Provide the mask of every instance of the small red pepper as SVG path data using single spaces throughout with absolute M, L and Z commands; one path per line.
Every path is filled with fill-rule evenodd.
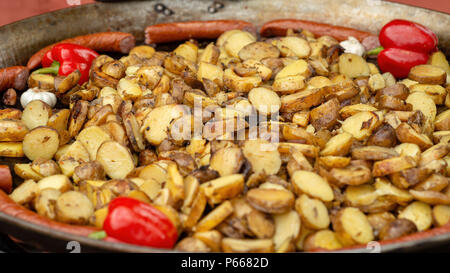
M 108 214 L 104 222 L 103 227 L 109 241 L 118 241 L 133 244 L 161 248 L 172 248 L 176 242 L 178 236 L 176 228 L 169 218 L 163 213 L 151 205 L 135 199 L 127 197 L 118 197 L 111 201 L 108 207 Z
M 397 78 L 402 78 L 407 77 L 410 70 L 414 66 L 427 63 L 430 54 L 437 49 L 438 38 L 431 30 L 424 26 L 417 23 L 404 20 L 396 19 L 385 25 L 381 30 L 379 36 L 381 47 L 368 52 L 368 55 L 378 54 L 378 65 L 383 72 L 390 72 Z
M 41 62 L 43 68 L 35 71 L 34 73 L 41 73 L 58 75 L 62 76 L 66 76 L 76 70 L 81 71 L 81 77 L 78 84 L 82 84 L 89 80 L 89 72 L 92 62 L 99 54 L 93 50 L 76 44 L 64 43 L 60 43 L 55 46 L 45 54 Z

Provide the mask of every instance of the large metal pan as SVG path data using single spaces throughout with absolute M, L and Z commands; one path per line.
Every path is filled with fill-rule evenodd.
M 144 38 L 143 31 L 146 26 L 160 22 L 221 19 L 243 19 L 251 22 L 259 27 L 266 21 L 282 18 L 298 18 L 346 26 L 377 33 L 384 24 L 395 18 L 414 20 L 431 28 L 439 36 L 441 49 L 450 57 L 450 33 L 448 29 L 450 22 L 450 15 L 424 9 L 377 0 L 304 0 L 300 1 L 282 0 L 245 0 L 241 1 L 225 0 L 219 1 L 224 5 L 214 5 L 214 1 L 192 0 L 187 1 L 177 0 L 162 0 L 158 1 L 142 1 L 119 3 L 99 3 L 74 7 L 40 15 L 0 27 L 0 67 L 24 64 L 33 53 L 47 45 L 66 38 L 89 33 L 105 31 L 117 31 L 132 32 L 140 43 Z M 79 244 L 82 252 L 93 251 L 142 252 L 161 252 L 161 250 L 94 240 L 49 229 L 0 213 L 0 231 L 43 250 L 61 252 L 78 249 Z M 406 237 L 388 244 L 382 244 L 380 251 L 409 251 L 434 246 L 450 244 L 450 226 Z M 164 4 L 169 10 L 158 12 L 154 6 Z M 13 164 L 11 160 L 0 158 L 0 164 Z M 373 247 L 368 249 L 364 247 L 350 251 L 373 251 Z

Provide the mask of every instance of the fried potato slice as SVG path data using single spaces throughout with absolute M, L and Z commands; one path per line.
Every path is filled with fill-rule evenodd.
M 39 190 L 38 186 L 35 181 L 34 181 L 30 179 L 25 181 L 16 188 L 13 191 L 9 196 L 13 201 L 20 205 L 25 205 L 33 201 L 35 197 L 36 197 Z
M 408 76 L 409 79 L 416 81 L 423 84 L 438 84 L 438 85 L 447 83 L 446 82 L 446 74 L 445 70 L 440 67 L 427 64 L 422 64 L 424 65 L 418 65 L 412 68 L 411 69 Z
M 223 251 L 227 253 L 246 253 L 250 252 L 255 253 L 266 253 L 274 251 L 274 244 L 272 239 L 243 239 L 227 238 L 223 238 L 221 246 Z
M 280 54 L 280 52 L 277 47 L 274 46 L 269 43 L 259 41 L 248 44 L 242 48 L 241 49 L 238 53 L 240 59 L 245 61 L 250 59 L 260 61 L 263 59 L 268 58 L 278 58 Z
M 394 157 L 387 159 L 375 162 L 372 172 L 373 176 L 383 176 L 401 171 L 407 169 L 412 168 L 416 166 L 416 162 L 412 157 L 408 156 L 397 156 L 399 157 Z
M 398 214 L 398 219 L 406 219 L 412 221 L 417 226 L 418 231 L 422 231 L 426 230 L 431 226 L 432 222 L 432 211 L 431 207 L 427 204 L 419 201 L 415 201 L 409 205 Z
M 365 146 L 363 147 L 359 147 L 352 150 L 352 157 L 356 159 L 365 160 L 381 160 L 388 159 L 393 157 L 400 156 L 399 155 L 394 149 L 377 146 Z
M 300 232 L 301 225 L 301 221 L 298 213 L 294 210 L 291 210 L 282 214 L 277 214 L 273 216 L 275 225 L 275 233 L 273 237 L 273 241 L 275 246 L 275 250 L 278 251 L 282 250 L 283 245 L 292 243 L 296 239 Z
M 438 205 L 434 207 L 433 208 L 432 213 L 434 222 L 436 226 L 442 226 L 450 222 L 450 206 L 448 205 Z
M 51 159 L 59 148 L 60 139 L 59 138 L 58 132 L 54 129 L 47 127 L 37 127 L 32 130 L 24 137 L 23 144 L 23 152 L 30 160 L 34 160 L 38 158 L 45 159 Z
M 295 191 L 298 195 L 304 193 L 312 197 L 317 198 L 325 202 L 333 201 L 334 195 L 332 189 L 328 183 L 324 178 L 313 172 L 299 170 L 295 172 L 291 178 L 292 183 Z
M 210 181 L 202 184 L 200 188 L 203 188 L 205 194 L 211 204 L 217 204 L 222 202 L 228 199 L 232 199 L 238 195 L 243 191 L 244 187 L 244 176 L 241 174 L 234 174 L 230 175 L 224 176 Z
M 214 228 L 218 225 L 230 215 L 233 213 L 233 206 L 232 206 L 230 201 L 226 201 L 221 204 L 221 205 L 217 207 L 200 220 L 195 227 L 195 231 L 198 232 L 206 231 L 210 230 Z
M 332 220 L 333 227 L 340 242 L 345 246 L 350 246 L 356 244 L 366 244 L 374 239 L 373 230 L 365 214 L 356 208 L 348 207 L 340 210 Z
M 88 110 L 88 102 L 86 101 L 80 100 L 75 103 L 75 104 L 72 109 L 71 114 L 69 121 L 69 134 L 71 137 L 75 137 L 81 129 L 85 122 L 87 116 Z
M 280 154 L 277 149 L 276 145 L 266 140 L 260 139 L 253 139 L 245 141 L 243 148 L 243 153 L 245 157 L 249 162 L 252 167 L 253 172 L 256 173 L 264 172 L 269 175 L 272 174 L 276 174 L 279 170 L 281 166 L 281 161 Z
M 271 189 L 255 188 L 248 191 L 246 195 L 246 199 L 251 206 L 263 212 L 270 213 L 284 213 L 290 210 L 294 205 L 294 195 L 290 191 L 278 189 Z
M 49 119 L 52 114 L 52 111 L 50 106 L 44 102 L 40 100 L 34 100 L 29 103 L 25 108 L 22 115 L 21 119 L 28 129 L 33 129 L 40 126 L 46 126 Z
M 113 141 L 105 141 L 100 146 L 97 151 L 96 159 L 103 167 L 105 171 L 108 176 L 114 179 L 122 179 L 126 177 L 134 168 L 134 162 L 131 154 L 129 150 L 125 147 L 117 142 Z
M 56 219 L 61 222 L 73 224 L 86 224 L 90 216 L 94 213 L 94 209 L 92 203 L 87 197 L 87 196 L 77 191 L 69 191 L 60 195 L 56 201 L 55 207 L 56 209 Z
M 301 222 L 309 228 L 314 229 L 326 229 L 330 224 L 330 220 L 327 208 L 323 202 L 319 200 L 311 198 L 304 194 L 296 200 L 295 204 L 295 208 L 301 218 Z
M 0 157 L 24 157 L 23 146 L 22 142 L 0 142 Z
M 79 142 L 85 146 L 87 151 L 89 152 L 90 158 L 91 160 L 95 160 L 97 155 L 97 152 L 100 146 L 106 141 L 112 140 L 109 134 L 106 132 L 101 128 L 97 126 L 91 126 L 84 129 L 78 134 L 76 138 Z
M 46 217 L 50 219 L 55 219 L 56 215 L 55 208 L 56 199 L 57 200 L 61 193 L 61 192 L 55 189 L 51 188 L 46 188 L 46 189 L 39 191 L 39 193 L 36 198 L 34 202 L 34 207 L 39 215 L 45 216 Z
M 339 56 L 339 72 L 344 75 L 351 78 L 355 78 L 361 76 L 369 76 L 370 72 L 369 67 L 367 63 L 361 56 L 349 53 L 345 53 Z
M 380 230 L 379 237 L 382 240 L 388 240 L 397 238 L 411 234 L 417 232 L 417 228 L 415 224 L 411 221 L 407 219 L 396 219 L 388 223 Z
M 310 234 L 305 238 L 304 245 L 304 249 L 305 251 L 309 251 L 319 249 L 333 250 L 338 249 L 343 247 L 338 238 L 335 232 L 332 231 L 327 229 L 323 229 L 325 230 L 320 230 L 311 234 Z
M 342 129 L 343 131 L 351 134 L 354 138 L 358 140 L 362 140 L 368 137 L 373 133 L 371 132 L 381 125 L 380 116 L 374 112 L 364 111 L 365 112 L 360 112 L 346 119 L 342 124 Z
M 325 147 L 321 150 L 320 154 L 323 156 L 346 156 L 350 149 L 353 142 L 353 136 L 352 134 L 347 132 L 343 132 L 343 133 L 338 134 L 333 137 L 327 142 Z

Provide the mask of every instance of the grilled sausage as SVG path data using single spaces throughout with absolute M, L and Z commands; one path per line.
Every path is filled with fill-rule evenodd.
M 29 71 L 27 67 L 21 66 L 11 66 L 13 67 L 9 67 L 0 69 L 0 92 L 9 88 L 13 88 L 17 90 L 23 90 L 26 86 L 27 80 L 29 75 Z

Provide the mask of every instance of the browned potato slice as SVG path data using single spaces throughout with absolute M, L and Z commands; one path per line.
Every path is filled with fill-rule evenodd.
M 427 135 L 417 133 L 411 126 L 406 123 L 402 123 L 397 127 L 396 131 L 396 135 L 399 141 L 403 142 L 404 143 L 412 143 L 416 144 L 423 150 L 427 149 L 433 145 L 432 141 L 429 139 Z
M 228 68 L 224 72 L 223 78 L 225 86 L 226 86 L 233 91 L 238 92 L 248 92 L 252 89 L 258 87 L 261 83 L 262 81 L 260 76 L 259 75 L 255 76 L 250 76 L 242 77 L 236 74 L 233 69 Z
M 374 185 L 378 196 L 386 196 L 392 200 L 399 204 L 404 205 L 413 200 L 413 196 L 405 190 L 400 189 L 392 185 L 388 180 L 381 178 L 377 178 L 375 183 Z
M 354 138 L 358 140 L 362 140 L 368 137 L 372 134 L 372 131 L 381 125 L 380 118 L 376 113 L 367 111 L 363 111 L 365 112 L 360 112 L 346 119 L 342 124 L 342 129 L 343 131 L 351 134 Z
M 223 251 L 227 253 L 266 253 L 274 251 L 274 244 L 272 239 L 243 239 L 227 238 L 223 238 L 221 246 Z
M 450 130 L 450 109 L 443 112 L 436 116 L 435 125 L 435 130 L 440 131 L 446 131 Z
M 96 159 L 103 167 L 105 171 L 108 176 L 114 179 L 122 179 L 126 177 L 134 168 L 134 164 L 132 156 L 128 149 L 117 142 L 113 141 L 105 141 L 98 149 Z
M 403 100 L 407 99 L 409 92 L 408 88 L 405 85 L 401 83 L 397 83 L 397 84 L 390 86 L 384 88 L 380 90 L 378 90 L 376 96 L 379 97 L 384 96 L 382 95 L 390 96 Z
M 228 148 L 224 148 L 220 149 L 213 154 L 210 161 L 210 168 L 217 171 L 221 176 L 224 176 L 233 174 L 238 173 L 244 163 L 244 159 L 242 151 L 240 148 L 230 147 Z
M 275 225 L 275 233 L 273 239 L 276 251 L 280 251 L 284 244 L 293 242 L 298 236 L 300 232 L 301 223 L 300 218 L 297 212 L 293 210 L 282 214 L 277 214 L 273 216 Z
M 188 210 L 187 215 L 184 221 L 183 222 L 183 227 L 188 230 L 193 228 L 201 217 L 203 213 L 206 206 L 207 200 L 205 195 L 202 190 L 200 190 L 197 195 L 192 202 L 192 203 Z
M 347 157 L 335 156 L 323 156 L 318 159 L 320 164 L 322 164 L 328 168 L 344 168 L 348 166 L 350 164 L 351 158 Z
M 105 178 L 105 172 L 102 165 L 99 162 L 95 161 L 90 161 L 92 162 L 82 163 L 74 169 L 73 182 L 77 183 L 83 180 L 104 180 Z
M 349 151 L 353 142 L 353 138 L 352 134 L 345 132 L 338 134 L 330 139 L 326 144 L 326 145 L 320 153 L 321 155 L 326 156 L 346 156 Z
M 274 235 L 275 229 L 275 227 L 273 219 L 269 216 L 256 210 L 252 210 L 250 213 L 246 214 L 246 218 L 249 230 L 259 239 L 263 239 L 270 238 Z
M 365 185 L 353 186 L 349 186 L 345 189 L 344 196 L 344 202 L 349 206 L 359 207 L 366 206 L 373 204 L 376 200 L 378 196 L 373 186 L 369 184 L 363 184 Z
M 34 100 L 29 103 L 25 108 L 22 115 L 21 119 L 28 129 L 33 129 L 39 126 L 43 126 L 47 125 L 49 118 L 52 114 L 52 111 L 50 106 L 44 102 L 39 100 Z
M 91 160 L 95 160 L 97 155 L 97 151 L 103 142 L 111 140 L 111 138 L 108 133 L 107 133 L 101 128 L 97 126 L 91 126 L 84 129 L 80 132 L 76 138 L 77 140 L 85 146 L 87 151 L 89 152 L 90 158 Z
M 203 252 L 201 253 L 211 252 L 211 248 L 207 245 L 201 240 L 197 238 L 191 237 L 186 237 L 180 241 L 176 244 L 175 249 L 176 251 L 193 252 Z
M 86 101 L 80 100 L 75 103 L 75 104 L 72 109 L 72 112 L 69 121 L 69 132 L 70 136 L 75 137 L 81 129 L 86 119 L 88 110 L 88 102 Z
M 297 124 L 298 125 L 302 127 L 306 127 L 308 125 L 310 118 L 310 112 L 308 111 L 302 111 L 295 113 L 292 118 L 292 122 Z
M 146 117 L 142 126 L 146 140 L 153 145 L 159 145 L 162 141 L 168 137 L 168 128 L 172 121 L 180 117 L 185 113 L 185 109 L 180 105 L 165 105 L 153 109 Z
M 72 176 L 75 168 L 81 163 L 90 161 L 89 153 L 81 142 L 76 141 L 71 144 L 58 160 L 58 163 L 64 175 L 68 176 Z
M 319 147 L 312 145 L 296 143 L 284 142 L 280 142 L 278 146 L 278 150 L 281 154 L 285 155 L 289 155 L 291 153 L 291 149 L 297 150 L 298 151 L 302 153 L 306 157 L 312 158 L 316 158 L 318 156 L 319 148 Z
M 50 90 L 48 91 L 54 90 L 54 76 L 47 74 L 41 74 L 31 73 L 28 79 L 28 84 L 29 88 L 34 88 L 36 87 L 43 90 Z
M 47 189 L 40 190 L 34 202 L 34 207 L 39 215 L 41 215 L 51 219 L 55 219 L 56 215 L 55 212 L 55 205 L 56 201 L 61 194 L 62 193 L 58 190 L 53 188 L 45 188 Z
M 276 93 L 269 89 L 262 87 L 258 87 L 260 88 L 255 88 L 250 91 L 248 95 L 248 99 L 252 104 L 258 111 L 260 113 L 264 115 L 271 114 L 278 112 L 281 106 L 281 101 L 279 97 Z
M 56 130 L 60 133 L 61 133 L 61 131 L 67 130 L 69 115 L 70 117 L 70 113 L 69 109 L 62 109 L 50 116 L 49 120 L 48 118 L 47 126 L 52 128 Z
M 388 223 L 380 230 L 379 237 L 382 240 L 388 240 L 397 238 L 411 234 L 417 232 L 417 228 L 414 222 L 411 221 L 407 219 L 397 219 Z
M 356 244 L 366 244 L 374 239 L 373 230 L 365 214 L 356 208 L 348 207 L 339 211 L 333 219 L 333 227 L 339 240 L 344 246 L 348 246 Z
M 115 113 L 113 113 L 113 109 L 111 105 L 107 104 L 108 105 L 101 106 L 95 113 L 90 120 L 87 121 L 84 126 L 86 128 L 92 126 L 97 126 L 102 125 L 105 123 L 106 123 L 108 116 L 109 116 Z
M 298 92 L 293 94 L 287 95 L 281 97 L 281 106 L 280 111 L 283 112 L 289 112 L 287 113 L 296 112 L 302 110 L 306 110 L 321 103 L 323 99 L 323 92 L 319 89 L 309 89 L 311 90 L 306 90 Z
M 39 191 L 40 191 L 44 189 L 51 188 L 55 189 L 61 192 L 65 192 L 72 189 L 72 185 L 68 177 L 64 175 L 58 174 L 46 177 L 42 179 L 37 183 Z
M 198 63 L 204 62 L 213 64 L 217 64 L 218 59 L 220 54 L 220 51 L 218 47 L 213 44 L 215 43 L 211 43 L 207 45 L 201 54 L 199 53 L 198 59 Z
M 450 149 L 449 145 L 445 143 L 439 143 L 429 148 L 425 151 L 422 154 L 419 164 L 421 166 L 423 166 L 431 162 L 431 161 L 440 159 L 447 155 Z
M 416 81 L 423 84 L 438 84 L 438 85 L 447 83 L 446 82 L 446 72 L 441 67 L 425 64 L 423 65 L 418 65 L 412 68 L 411 69 L 408 76 L 409 79 Z
M 302 223 L 306 225 L 308 228 L 315 229 L 324 229 L 328 227 L 330 223 L 330 219 L 329 217 L 327 208 L 322 201 L 315 199 L 309 198 L 307 195 L 303 194 L 296 200 L 295 205 L 296 210 L 299 214 L 301 218 Z
M 47 127 L 37 127 L 29 132 L 24 138 L 23 143 L 23 152 L 30 160 L 34 160 L 38 158 L 45 159 L 51 159 L 59 148 L 59 137 L 58 132 L 54 129 Z
M 416 185 L 415 185 L 413 189 L 419 191 L 429 191 L 429 190 L 438 192 L 444 189 L 448 186 L 449 182 L 448 178 L 442 175 L 438 174 L 432 174 L 431 176 Z
M 374 233 L 375 237 L 379 237 L 380 230 L 388 224 L 396 219 L 394 215 L 392 213 L 388 212 L 377 212 L 379 213 L 374 213 L 370 214 L 367 216 L 368 220 L 374 231 Z
M 310 119 L 312 124 L 316 130 L 325 129 L 329 130 L 336 124 L 339 117 L 339 113 L 340 105 L 339 101 L 335 98 L 331 99 L 326 102 L 310 111 Z
M 421 157 L 421 152 L 420 148 L 417 144 L 409 143 L 402 143 L 402 144 L 395 146 L 394 149 L 400 156 L 408 156 L 412 157 L 418 164 Z
M 153 47 L 146 45 L 139 45 L 141 46 L 137 46 L 130 50 L 129 55 L 133 54 L 139 56 L 137 57 L 149 59 L 150 58 L 155 54 L 155 50 Z
M 233 213 L 233 207 L 230 202 L 231 201 L 226 201 L 221 204 L 221 205 L 217 207 L 208 214 L 199 222 L 197 224 L 195 227 L 195 231 L 198 232 L 206 231 L 210 230 L 214 228 L 218 225 L 230 215 Z
M 432 222 L 432 212 L 431 207 L 427 204 L 419 201 L 415 201 L 409 205 L 399 213 L 398 218 L 403 219 L 411 220 L 417 227 L 418 231 L 422 231 L 426 230 L 431 226 Z
M 333 168 L 330 172 L 330 176 L 338 182 L 338 186 L 343 184 L 356 186 L 369 182 L 372 177 L 370 169 L 366 167 L 362 166 L 348 166 L 344 168 Z
M 38 192 L 39 191 L 38 186 L 35 181 L 31 180 L 26 180 L 16 188 L 14 190 L 9 196 L 12 200 L 20 205 L 24 205 L 34 200 Z
M 22 115 L 22 111 L 18 109 L 12 108 L 6 108 L 0 110 L 0 120 L 9 119 L 20 120 Z
M 184 183 L 183 178 L 179 172 L 178 169 L 177 165 L 173 163 L 172 163 L 168 165 L 167 170 L 168 178 L 166 186 L 169 190 L 173 204 L 173 206 L 179 207 L 180 203 L 185 196 L 184 189 Z
M 433 217 L 434 222 L 436 226 L 442 226 L 450 222 L 450 206 L 448 205 L 438 205 L 434 207 L 432 211 Z
M 335 232 L 331 231 L 332 230 L 324 229 L 326 230 L 321 230 L 309 235 L 305 238 L 304 245 L 304 249 L 305 251 L 309 251 L 317 249 L 321 249 L 332 250 L 338 249 L 343 247 L 338 238 Z
M 141 151 L 145 149 L 145 145 L 144 140 L 137 121 L 136 118 L 133 113 L 127 113 L 126 115 L 121 118 L 123 118 L 123 122 L 130 142 L 134 150 L 137 152 Z
M 276 74 L 275 80 L 280 80 L 287 77 L 292 76 L 300 75 L 304 78 L 309 78 L 309 77 L 312 73 L 311 69 L 306 61 L 302 59 L 300 59 L 292 62 L 285 66 L 281 71 Z M 311 84 L 310 81 L 309 84 Z
M 264 172 L 269 175 L 272 174 L 276 174 L 279 170 L 281 166 L 281 161 L 280 154 L 277 149 L 276 145 L 269 142 L 269 141 L 261 139 L 246 140 L 243 147 L 243 153 L 245 157 L 249 162 L 252 167 L 253 172 L 256 173 Z
M 300 151 L 296 150 L 293 149 L 291 156 L 286 167 L 289 174 L 291 176 L 295 171 L 300 170 L 312 171 L 313 169 L 310 163 L 306 158 Z
M 434 191 L 423 191 L 409 190 L 410 194 L 416 199 L 425 203 L 433 205 L 450 205 L 450 197 L 442 193 Z
M 259 61 L 266 58 L 278 58 L 280 54 L 280 52 L 277 47 L 274 46 L 268 43 L 258 41 L 248 44 L 241 49 L 238 54 L 240 59 L 245 61 L 246 60 L 251 59 Z
M 81 75 L 80 71 L 77 69 L 68 75 L 64 77 L 55 77 L 54 81 L 54 85 L 55 89 L 58 94 L 62 94 L 65 93 L 70 90 L 77 85 L 80 79 Z
M 79 192 L 75 191 L 69 191 L 60 195 L 56 201 L 56 206 L 55 204 L 56 212 L 56 219 L 61 222 L 73 224 L 85 224 L 89 218 L 94 212 L 93 206 L 90 200 L 83 194 Z
M 288 37 L 283 37 L 275 41 L 275 44 L 280 51 L 282 56 L 296 56 L 300 58 L 304 58 L 309 56 L 311 52 L 311 48 L 308 42 L 304 39 L 298 37 L 290 36 L 286 36 Z
M 406 100 L 406 103 L 408 103 L 412 105 L 414 111 L 420 110 L 431 122 L 434 122 L 436 115 L 437 111 L 436 106 L 433 100 L 430 96 L 425 93 L 421 92 L 415 92 L 410 94 Z
M 382 75 L 378 73 L 373 73 L 375 74 L 371 74 L 369 79 L 368 81 L 368 85 L 370 89 L 372 92 L 376 92 L 378 90 L 385 88 L 386 84 L 384 79 Z
M 408 156 L 398 156 L 400 157 L 395 157 L 375 162 L 372 172 L 373 176 L 383 176 L 401 171 L 407 169 L 412 168 L 416 166 L 416 162 L 415 161 L 412 157 Z
M 204 243 L 214 252 L 220 252 L 222 237 L 223 237 L 221 233 L 219 231 L 215 230 L 211 230 L 209 231 L 201 232 L 197 232 L 193 234 L 193 237 L 200 240 Z
M 167 172 L 165 168 L 160 165 L 156 163 L 146 166 L 140 171 L 138 176 L 143 179 L 146 180 L 154 180 L 160 183 L 166 182 L 168 178 L 167 177 Z
M 90 224 L 92 224 L 98 228 L 102 229 L 103 228 L 103 224 L 105 220 L 108 213 L 108 207 L 103 207 L 103 208 L 96 210 L 89 220 Z
M 332 190 L 330 186 L 326 180 L 317 174 L 313 172 L 299 170 L 294 173 L 291 179 L 295 192 L 299 195 L 303 193 L 307 194 L 312 197 L 317 198 L 325 202 L 333 201 L 334 195 Z
M 31 179 L 37 181 L 38 181 L 44 177 L 40 174 L 34 171 L 31 167 L 31 163 L 18 163 L 14 165 L 14 171 L 16 175 L 24 179 L 25 180 Z
M 266 189 L 258 188 L 256 189 L 252 189 L 247 192 L 246 197 L 249 204 L 253 207 L 263 212 L 270 213 L 284 213 L 290 210 L 294 205 L 294 195 L 290 191 L 278 189 Z
M 291 75 L 283 77 L 277 77 L 273 83 L 272 85 L 272 89 L 277 92 L 286 94 L 293 93 L 304 88 L 305 84 L 305 77 L 301 75 L 295 74 L 297 75 Z M 281 70 L 280 73 L 282 72 Z
M 418 84 L 414 84 L 410 88 L 411 93 L 416 92 L 423 92 L 430 96 L 436 104 L 444 104 L 447 93 L 446 89 L 443 87 L 439 85 Z
M 366 146 L 362 147 L 359 147 L 352 150 L 352 157 L 356 159 L 367 160 L 381 160 L 388 159 L 390 158 L 399 156 L 399 155 L 394 149 L 381 147 L 377 146 Z
M 223 46 L 226 52 L 232 57 L 238 58 L 239 56 L 238 55 L 241 49 L 245 47 L 247 45 L 252 43 L 256 41 L 256 39 L 253 35 L 248 32 L 237 30 L 239 31 L 233 32 L 229 32 L 229 34 L 228 38 L 224 41 Z M 221 45 L 218 42 L 217 45 Z
M 244 188 L 244 178 L 242 174 L 233 174 L 231 175 L 223 176 L 219 178 L 210 181 L 201 185 L 201 188 L 203 188 L 205 194 L 211 204 L 217 204 L 222 202 L 228 199 L 234 198 L 242 192 Z
M 32 162 L 31 167 L 34 171 L 40 174 L 45 177 L 61 173 L 61 171 L 58 165 L 55 161 L 51 160 L 47 160 L 40 158 L 38 158 Z
M 349 53 L 345 53 L 339 56 L 339 72 L 342 74 L 346 75 L 347 77 L 354 78 L 361 76 L 369 76 L 370 73 L 368 64 L 367 63 L 363 58 L 357 55 Z
M 24 155 L 22 142 L 0 142 L 0 157 L 23 157 Z
M 103 129 L 110 135 L 112 139 L 116 141 L 125 146 L 129 145 L 128 144 L 128 139 L 124 128 L 119 122 L 115 121 L 109 121 L 100 127 Z

